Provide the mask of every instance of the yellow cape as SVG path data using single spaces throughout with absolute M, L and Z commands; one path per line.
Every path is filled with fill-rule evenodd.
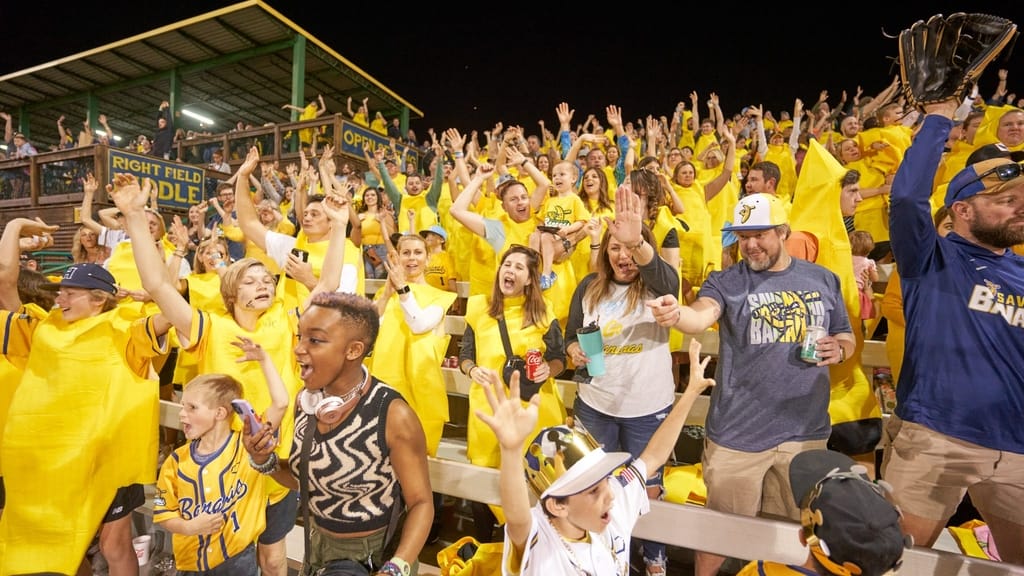
M 433 330 L 420 334 L 413 334 L 405 320 L 398 294 L 393 294 L 386 306 L 375 347 L 379 353 L 366 360 L 372 375 L 400 392 L 418 416 L 426 434 L 428 455 L 435 456 L 441 439 L 444 425 L 449 419 L 446 387 L 441 370 L 441 364 L 450 341 L 450 336 L 446 333 L 443 319 Z M 421 308 L 439 306 L 446 311 L 454 302 L 458 294 L 435 288 L 427 284 L 410 283 L 412 294 Z
M 135 310 L 120 306 L 114 310 L 67 324 L 60 310 L 53 311 L 35 329 L 25 370 L 10 405 L 2 448 L 7 504 L 0 522 L 0 574 L 51 572 L 74 574 L 119 488 L 135 483 L 155 483 L 159 408 L 157 382 L 146 379 L 153 351 L 132 337 Z
M 846 170 L 835 158 L 816 141 L 812 140 L 804 160 L 795 193 L 790 225 L 792 229 L 811 232 L 819 239 L 819 253 L 816 263 L 834 272 L 838 276 L 856 342 L 856 352 L 844 363 L 830 366 L 831 396 L 829 412 L 833 424 L 880 417 L 881 412 L 870 384 L 862 370 L 860 356 L 863 345 L 863 332 L 860 326 L 860 307 L 858 290 L 853 271 L 851 248 L 839 206 L 840 181 Z

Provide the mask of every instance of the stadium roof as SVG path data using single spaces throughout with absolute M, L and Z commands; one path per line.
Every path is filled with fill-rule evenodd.
M 156 112 L 162 100 L 169 100 L 176 110 L 186 110 L 214 120 L 213 127 L 201 128 L 197 119 L 178 115 L 175 127 L 215 132 L 228 132 L 239 121 L 255 126 L 291 121 L 291 112 L 281 108 L 288 102 L 302 106 L 322 94 L 330 112 L 345 111 L 349 95 L 355 103 L 367 98 L 371 114 L 379 110 L 386 118 L 403 117 L 403 126 L 424 114 L 348 60 L 260 0 L 248 0 L 100 47 L 0 77 L 0 110 L 11 112 L 14 129 L 20 128 L 42 150 L 58 141 L 56 122 L 61 115 L 67 116 L 63 125 L 75 135 L 90 112 L 96 129 L 98 114 L 105 114 L 113 131 L 122 138 L 154 133 Z

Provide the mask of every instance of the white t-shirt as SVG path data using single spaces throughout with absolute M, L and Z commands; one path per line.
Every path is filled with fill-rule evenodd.
M 265 237 L 266 252 L 275 262 L 282 271 L 289 255 L 297 242 L 296 237 L 268 230 Z M 357 293 L 358 283 L 358 270 L 353 264 L 345 263 L 342 268 L 337 291 L 347 293 Z
M 128 239 L 127 233 L 122 229 L 110 229 L 105 226 L 101 226 L 101 230 L 98 236 L 97 243 L 102 246 L 108 247 L 112 249 L 120 242 Z
M 512 557 L 511 540 L 506 536 L 504 545 L 502 572 L 504 576 L 543 576 L 580 574 L 585 573 L 594 576 L 622 576 L 628 573 L 630 557 L 630 544 L 631 534 L 638 519 L 651 510 L 645 484 L 647 471 L 642 460 L 634 460 L 629 466 L 607 480 L 614 494 L 614 500 L 610 523 L 602 533 L 590 532 L 590 542 L 570 543 L 563 539 L 549 522 L 540 501 L 531 509 L 532 523 L 520 566 L 511 568 L 506 564 Z

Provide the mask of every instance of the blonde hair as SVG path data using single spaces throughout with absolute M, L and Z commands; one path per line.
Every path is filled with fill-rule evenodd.
M 852 254 L 856 256 L 866 256 L 870 254 L 875 247 L 875 243 L 870 233 L 863 230 L 854 230 L 849 235 Z
M 212 373 L 197 376 L 185 385 L 185 389 L 201 391 L 209 406 L 230 408 L 232 400 L 243 398 L 243 388 L 239 381 L 227 374 Z
M 230 265 L 221 277 L 220 292 L 226 308 L 230 314 L 234 314 L 234 306 L 237 301 L 238 288 L 242 278 L 247 271 L 251 268 L 258 267 L 263 268 L 266 273 L 270 276 L 270 273 L 262 262 L 254 258 L 249 257 L 241 259 Z

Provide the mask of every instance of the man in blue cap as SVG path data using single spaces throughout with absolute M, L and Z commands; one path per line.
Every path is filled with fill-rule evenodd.
M 984 147 L 968 158 L 967 166 L 949 182 L 944 203 L 951 215 L 953 231 L 940 238 L 932 222 L 929 197 L 958 102 L 953 99 L 923 106 L 926 116 L 894 179 L 891 195 L 891 243 L 901 278 L 906 323 L 905 356 L 899 378 L 895 414 L 885 426 L 889 441 L 883 461 L 883 476 L 892 484 L 904 514 L 904 529 L 922 546 L 932 546 L 966 493 L 991 530 L 1003 562 L 1024 564 L 1024 442 L 1024 260 L 1010 249 L 1024 242 L 1024 169 L 1014 152 Z

